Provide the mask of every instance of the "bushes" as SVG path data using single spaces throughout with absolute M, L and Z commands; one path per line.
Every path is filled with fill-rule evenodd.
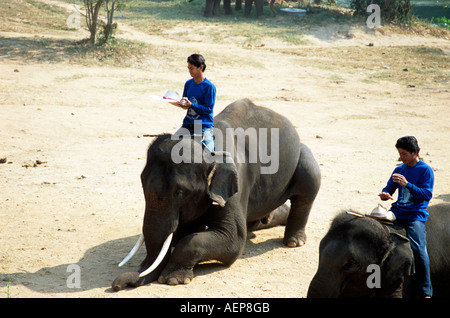
M 411 5 L 410 0 L 350 0 L 350 7 L 355 10 L 355 15 L 367 15 L 366 11 L 367 7 L 371 4 L 377 4 L 380 6 L 382 19 L 387 21 L 400 22 L 410 22 L 412 15 Z

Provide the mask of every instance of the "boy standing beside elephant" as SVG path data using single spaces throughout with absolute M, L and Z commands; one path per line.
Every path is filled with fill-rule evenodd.
M 393 203 L 390 210 L 396 215 L 396 223 L 400 224 L 405 228 L 413 253 L 416 272 L 414 276 L 414 280 L 421 296 L 428 298 L 432 296 L 432 289 L 430 277 L 430 263 L 426 246 L 426 237 L 425 224 L 429 214 L 427 208 L 432 196 L 434 184 L 434 174 L 431 167 L 419 159 L 419 153 L 420 149 L 416 138 L 412 136 L 406 136 L 397 140 L 396 146 L 403 164 L 395 168 L 391 178 L 388 181 L 386 186 L 378 196 L 383 200 L 393 200 L 392 195 L 398 188 L 398 197 L 397 201 Z

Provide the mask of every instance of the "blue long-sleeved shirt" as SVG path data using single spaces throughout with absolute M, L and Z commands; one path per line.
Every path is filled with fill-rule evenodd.
M 386 186 L 381 192 L 387 192 L 392 195 L 398 188 L 398 200 L 392 204 L 391 211 L 395 214 L 396 218 L 401 219 L 426 221 L 429 215 L 427 207 L 431 199 L 434 185 L 434 174 L 431 167 L 422 161 L 420 160 L 415 166 L 410 167 L 405 164 L 400 165 L 394 169 L 393 174 L 398 173 L 404 176 L 408 182 L 405 188 L 393 181 L 391 177 L 388 181 Z
M 216 93 L 216 88 L 212 82 L 205 78 L 201 83 L 196 84 L 193 78 L 188 80 L 185 84 L 183 93 L 183 97 L 187 97 L 192 104 L 192 105 L 188 110 L 186 115 L 183 121 L 183 126 L 189 125 L 193 125 L 195 120 L 202 120 L 202 128 L 210 128 L 214 126 L 213 121 L 213 111 L 215 103 Z

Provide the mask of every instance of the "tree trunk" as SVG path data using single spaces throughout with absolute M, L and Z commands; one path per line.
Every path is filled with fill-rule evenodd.
M 105 0 L 106 2 L 107 17 L 107 21 L 106 25 L 104 29 L 104 36 L 106 41 L 110 40 L 112 37 L 114 33 L 115 26 L 113 24 L 113 20 L 115 9 L 116 1 L 114 0 L 113 1 Z M 111 2 L 111 5 L 108 3 Z
M 86 10 L 87 12 L 86 17 L 88 28 L 90 32 L 90 38 L 89 40 L 91 44 L 95 44 L 96 40 L 97 28 L 97 21 L 100 9 L 103 2 L 103 0 L 98 0 L 95 4 L 95 6 L 93 6 L 93 2 L 85 0 Z

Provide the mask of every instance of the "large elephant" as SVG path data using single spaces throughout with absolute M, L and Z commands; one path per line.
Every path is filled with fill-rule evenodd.
M 315 298 L 356 297 L 377 297 L 382 298 L 405 297 L 415 297 L 415 290 L 411 276 L 414 272 L 414 263 L 413 256 L 409 241 L 404 235 L 404 230 L 396 225 L 388 226 L 368 217 L 359 217 L 343 213 L 334 219 L 328 232 L 321 241 L 319 251 L 319 264 L 318 269 L 309 286 L 308 297 Z M 440 204 L 428 207 L 430 215 L 426 224 L 427 238 L 427 248 L 430 259 L 430 267 L 433 290 L 433 297 L 450 297 L 450 204 Z
M 255 5 L 257 13 L 257 17 L 259 18 L 263 16 L 263 12 L 264 0 L 245 0 L 245 4 L 244 15 L 249 18 L 252 8 L 253 1 Z M 209 17 L 216 16 L 220 15 L 220 0 L 206 0 L 206 4 L 204 14 L 205 17 Z M 224 0 L 224 6 L 225 14 L 232 14 L 231 0 Z M 242 0 L 235 0 L 235 10 L 238 11 L 242 9 Z M 270 0 L 270 8 L 274 16 L 276 16 L 276 13 L 273 7 L 275 0 Z
M 220 4 L 221 0 L 206 0 L 206 4 L 204 12 L 204 16 L 207 17 L 217 16 L 221 15 L 220 8 Z M 231 0 L 224 0 L 224 4 L 223 5 L 225 12 L 225 14 L 229 15 L 232 14 Z M 235 5 L 235 10 L 237 11 L 242 9 L 242 0 L 236 0 Z
M 195 137 L 177 139 L 170 135 L 161 135 L 149 146 L 146 165 L 141 175 L 142 184 L 146 201 L 142 240 L 139 240 L 132 252 L 144 241 L 148 253 L 139 271 L 120 274 L 111 285 L 115 291 L 126 285 L 139 286 L 157 280 L 161 283 L 173 284 L 188 283 L 193 279 L 193 268 L 197 263 L 207 260 L 216 260 L 230 266 L 243 252 L 249 227 L 253 229 L 285 223 L 284 244 L 290 247 L 302 246 L 306 241 L 305 228 L 312 205 L 319 190 L 321 179 L 319 167 L 310 150 L 301 143 L 296 130 L 288 119 L 269 109 L 257 106 L 246 98 L 230 104 L 214 119 L 215 153 L 208 152 Z M 287 212 L 284 203 L 290 199 L 290 208 Z M 272 160 L 269 167 L 269 150 Z M 125 262 L 134 253 L 130 253 Z

